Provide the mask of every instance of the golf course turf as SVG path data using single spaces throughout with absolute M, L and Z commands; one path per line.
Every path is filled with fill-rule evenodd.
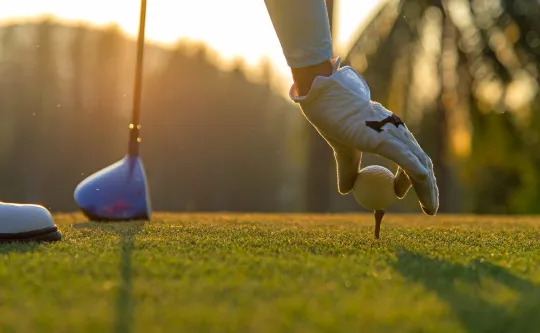
M 503 217 L 398 215 L 389 213 L 383 221 L 380 241 L 373 240 L 373 215 L 166 214 L 157 212 L 151 222 L 109 223 L 86 222 L 81 214 L 56 215 L 55 219 L 64 236 L 64 241 L 48 244 L 9 244 L 0 246 L 0 332 L 361 332 L 540 332 L 540 217 Z

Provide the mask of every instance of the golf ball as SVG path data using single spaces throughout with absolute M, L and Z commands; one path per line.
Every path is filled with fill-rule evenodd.
M 391 203 L 397 199 L 394 189 L 394 176 L 391 171 L 384 167 L 377 165 L 371 165 L 360 170 L 354 186 L 353 193 L 356 200 L 362 207 L 372 210 L 383 210 L 388 207 Z

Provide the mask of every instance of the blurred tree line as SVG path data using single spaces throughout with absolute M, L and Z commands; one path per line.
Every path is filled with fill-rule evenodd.
M 403 0 L 388 1 L 364 28 L 345 60 L 365 75 L 372 88 L 373 97 L 404 118 L 434 162 L 441 190 L 442 211 L 485 213 L 540 213 L 540 107 L 538 67 L 540 60 L 540 5 L 532 1 L 464 0 L 433 1 Z M 360 211 L 351 195 L 343 197 L 337 193 L 331 150 L 320 150 L 322 166 L 313 171 L 313 130 L 302 117 L 296 106 L 274 92 L 270 84 L 273 74 L 268 64 L 263 64 L 260 80 L 250 80 L 240 60 L 232 70 L 221 70 L 216 64 L 216 55 L 202 44 L 180 42 L 172 47 L 150 44 L 146 46 L 142 118 L 142 155 L 148 174 L 153 205 L 156 210 L 191 211 Z M 62 25 L 50 20 L 0 27 L 0 197 L 2 201 L 39 202 L 56 211 L 71 211 L 76 209 L 72 196 L 75 186 L 88 175 L 120 159 L 126 153 L 135 60 L 135 43 L 113 26 L 103 29 Z M 407 198 L 393 206 L 394 211 L 420 212 L 412 191 Z M 396 168 L 375 156 L 366 156 L 364 164 L 379 163 Z M 313 175 L 320 175 L 320 184 L 305 184 Z
M 142 156 L 148 174 L 154 207 L 159 210 L 300 211 L 304 209 L 302 146 L 305 134 L 297 129 L 302 117 L 297 108 L 271 89 L 272 72 L 269 65 L 264 65 L 262 76 L 257 83 L 247 79 L 243 64 L 239 61 L 232 70 L 222 71 L 214 63 L 214 54 L 203 45 L 181 42 L 174 47 L 168 48 L 150 44 L 146 47 L 142 116 Z M 92 173 L 120 159 L 127 151 L 128 127 L 130 121 L 135 59 L 135 42 L 125 37 L 115 26 L 99 30 L 81 26 L 64 26 L 46 18 L 43 22 L 3 26 L 0 32 L 0 198 L 5 201 L 41 203 L 55 211 L 71 211 L 77 208 L 73 200 L 73 191 L 78 183 Z

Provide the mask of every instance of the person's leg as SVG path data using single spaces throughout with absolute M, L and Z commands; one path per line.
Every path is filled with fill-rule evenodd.
M 329 21 L 325 0 L 265 0 L 266 6 L 283 51 L 284 55 L 291 70 L 299 96 L 306 96 L 314 79 L 318 76 L 330 76 L 333 70 L 331 61 L 333 52 Z

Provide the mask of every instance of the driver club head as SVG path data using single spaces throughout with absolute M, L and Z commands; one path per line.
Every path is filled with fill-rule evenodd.
M 76 187 L 74 194 L 75 200 L 82 211 L 91 221 L 98 221 L 102 222 L 142 220 L 150 220 L 152 211 L 145 171 L 141 159 L 137 156 L 126 155 L 123 159 L 95 173 L 84 180 Z

